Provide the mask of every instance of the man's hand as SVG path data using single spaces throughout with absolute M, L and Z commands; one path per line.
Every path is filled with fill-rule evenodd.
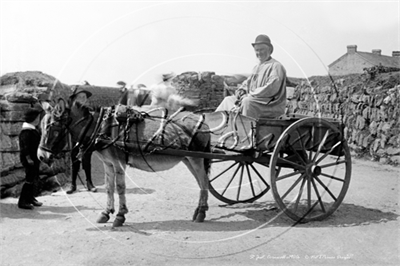
M 235 95 L 238 100 L 241 100 L 242 99 L 245 94 L 246 96 L 246 90 L 242 88 L 238 88 L 235 92 Z
M 245 89 L 241 88 L 240 88 L 235 91 L 235 95 L 237 99 L 235 102 L 236 107 L 237 106 L 240 106 L 240 104 L 243 98 L 247 96 L 247 93 Z

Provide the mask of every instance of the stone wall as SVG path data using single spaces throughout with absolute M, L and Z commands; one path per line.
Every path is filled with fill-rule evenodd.
M 61 83 L 53 77 L 42 73 L 34 71 L 35 72 L 24 72 L 10 73 L 1 77 L 0 96 L 0 133 L 1 137 L 0 144 L 0 197 L 13 196 L 18 196 L 20 191 L 20 185 L 25 178 L 25 172 L 19 158 L 19 148 L 18 135 L 22 127 L 24 110 L 31 107 L 40 108 L 39 100 L 50 100 L 54 97 L 66 96 L 70 88 L 66 85 Z M 67 153 L 58 160 L 57 159 L 51 168 L 41 163 L 40 182 L 35 185 L 39 191 L 49 186 L 56 185 L 56 182 L 65 182 L 69 177 L 69 171 L 70 157 Z
M 172 85 L 178 89 L 178 93 L 197 102 L 196 111 L 211 111 L 215 110 L 225 96 L 229 95 L 232 90 L 236 89 L 237 85 L 242 83 L 247 78 L 243 75 L 234 75 L 230 76 L 222 75 L 218 75 L 214 72 L 209 71 L 203 72 L 197 72 L 191 71 L 182 73 L 173 78 Z
M 24 169 L 19 159 L 19 151 L 18 135 L 22 127 L 24 110 L 29 107 L 36 107 L 40 108 L 39 102 L 43 100 L 47 100 L 54 103 L 60 97 L 66 99 L 72 94 L 72 89 L 70 85 L 64 84 L 53 77 L 38 71 L 21 72 L 9 73 L 2 76 L 0 81 L 0 133 L 1 137 L 0 144 L 0 197 L 14 196 L 18 196 L 20 191 L 21 185 L 25 178 Z M 51 168 L 47 167 L 45 164 L 41 164 L 40 182 L 37 185 L 37 191 L 46 190 L 51 190 L 53 186 L 65 185 L 71 178 L 71 161 L 69 152 L 65 152 L 60 159 L 55 161 Z M 89 99 L 89 105 L 94 106 L 108 106 L 116 104 L 121 94 L 119 89 L 113 87 L 94 86 L 88 85 L 79 85 L 94 94 Z
M 390 73 L 381 73 L 376 75 L 372 81 L 370 77 L 355 74 L 344 76 L 337 78 L 334 84 L 328 77 L 312 77 L 308 80 L 303 80 L 295 89 L 293 97 L 288 103 L 288 112 L 297 113 L 313 116 L 318 116 L 336 118 L 342 120 L 345 125 L 344 134 L 351 148 L 360 156 L 366 156 L 385 164 L 400 165 L 400 72 L 394 72 Z
M 201 110 L 205 110 L 215 108 L 223 97 L 224 93 L 224 81 L 222 77 L 217 75 L 213 72 L 185 72 L 180 74 L 173 78 L 172 85 L 178 89 L 178 94 L 182 95 L 196 102 L 197 104 L 196 109 Z

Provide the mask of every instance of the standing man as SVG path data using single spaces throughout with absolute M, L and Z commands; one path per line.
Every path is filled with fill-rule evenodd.
M 70 188 L 66 192 L 67 194 L 71 194 L 77 190 L 76 182 L 77 176 L 80 169 L 81 162 L 77 159 L 78 152 L 80 151 L 76 148 L 71 151 L 72 169 L 72 180 Z M 91 176 L 91 162 L 92 152 L 87 151 L 82 158 L 82 167 L 85 172 L 87 183 L 87 187 L 88 191 L 95 192 L 97 191 L 96 187 L 93 184 Z M 87 101 L 92 95 L 92 93 L 88 91 L 83 89 L 78 85 L 73 88 L 73 93 L 70 97 L 70 102 L 72 106 L 78 102 L 83 106 L 87 106 Z
M 20 156 L 20 160 L 25 169 L 25 182 L 22 188 L 20 196 L 18 202 L 18 207 L 22 209 L 34 209 L 34 206 L 42 206 L 42 203 L 38 201 L 34 196 L 34 185 L 39 179 L 39 175 L 40 161 L 37 157 L 37 151 L 40 141 L 40 134 L 36 127 L 37 127 L 40 122 L 40 116 L 41 110 L 30 108 L 24 112 L 24 122 L 22 126 L 22 129 L 19 135 Z
M 259 62 L 253 69 L 251 76 L 247 80 L 243 82 L 242 86 L 236 90 L 235 95 L 226 97 L 217 108 L 216 111 L 230 111 L 235 108 L 244 115 L 258 119 L 259 117 L 268 118 L 276 118 L 284 114 L 286 106 L 286 71 L 280 62 L 271 57 L 274 48 L 268 35 L 258 35 L 255 41 L 252 45 Z

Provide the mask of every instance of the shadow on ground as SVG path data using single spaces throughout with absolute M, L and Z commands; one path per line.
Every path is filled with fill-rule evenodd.
M 95 208 L 91 208 L 84 206 L 80 205 L 76 206 L 46 206 L 44 205 L 40 207 L 36 207 L 32 210 L 27 210 L 19 209 L 16 203 L 6 203 L 0 202 L 0 209 L 1 217 L 0 215 L 1 220 L 5 218 L 16 219 L 36 219 L 40 220 L 53 219 L 57 219 L 65 217 L 68 214 L 73 213 L 78 211 L 91 210 L 96 210 Z
M 217 217 L 207 218 L 204 223 L 195 223 L 190 220 L 174 220 L 143 222 L 129 222 L 135 218 L 127 215 L 127 220 L 123 227 L 116 228 L 112 228 L 113 216 L 108 224 L 100 230 L 105 230 L 127 232 L 132 232 L 147 235 L 152 231 L 202 231 L 206 232 L 219 231 L 240 231 L 257 229 L 272 227 L 280 227 L 285 228 L 295 226 L 305 228 L 332 227 L 344 227 L 383 223 L 397 220 L 400 215 L 394 213 L 377 210 L 351 204 L 347 204 L 343 203 L 337 211 L 325 220 L 300 224 L 297 224 L 284 213 L 277 208 L 274 203 L 255 203 L 251 204 L 245 204 L 221 207 L 222 208 L 228 208 L 234 210 L 230 214 Z M 215 211 L 219 208 L 213 208 L 208 212 Z M 99 230 L 91 228 L 87 230 Z
M 137 194 L 142 195 L 155 193 L 154 192 L 157 190 L 145 188 L 140 188 L 141 187 L 137 188 L 126 188 L 125 194 Z M 97 192 L 102 193 L 106 193 L 106 191 L 105 187 L 97 187 Z

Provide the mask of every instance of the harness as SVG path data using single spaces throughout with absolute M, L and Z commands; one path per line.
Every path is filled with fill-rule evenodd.
M 134 123 L 138 123 L 144 120 L 145 113 L 139 112 L 122 105 L 107 107 L 101 107 L 96 123 L 95 127 L 85 146 L 83 142 L 86 136 L 88 131 L 94 120 L 93 115 L 90 115 L 90 119 L 80 133 L 78 140 L 74 148 L 80 148 L 77 157 L 80 161 L 84 154 L 88 152 L 88 151 L 103 150 L 116 143 L 120 138 L 119 130 L 121 125 L 125 125 L 123 132 L 124 132 L 124 139 L 123 137 L 124 146 L 128 139 L 129 129 Z M 83 117 L 73 125 L 76 125 L 88 118 Z M 111 123 L 115 118 L 117 123 Z M 106 140 L 108 141 L 101 141 Z
M 193 139 L 204 122 L 204 115 L 193 117 L 193 115 L 182 113 L 183 107 L 172 114 L 168 116 L 168 110 L 162 107 L 157 107 L 146 112 L 140 111 L 125 105 L 114 106 L 101 108 L 95 127 L 87 142 L 88 131 L 94 121 L 93 116 L 86 124 L 79 135 L 79 141 L 74 148 L 79 148 L 79 152 L 77 157 L 80 161 L 84 154 L 90 151 L 97 151 L 106 149 L 113 145 L 125 153 L 127 163 L 130 155 L 135 154 L 142 156 L 145 161 L 145 155 L 166 149 L 187 149 L 192 145 Z M 141 124 L 147 118 L 149 118 L 149 124 L 144 125 L 146 133 L 143 134 Z M 81 119 L 76 123 L 89 119 L 87 118 Z M 190 126 L 184 126 L 179 123 L 183 123 Z

